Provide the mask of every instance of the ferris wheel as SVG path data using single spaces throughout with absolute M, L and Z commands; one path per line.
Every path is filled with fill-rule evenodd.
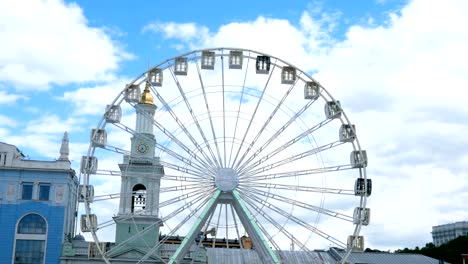
M 210 250 L 238 250 L 241 254 L 254 254 L 261 263 L 291 263 L 288 259 L 295 251 L 321 263 L 312 249 L 329 247 L 341 248 L 341 260 L 346 261 L 352 251 L 363 249 L 363 237 L 359 235 L 361 227 L 369 223 L 370 209 L 366 207 L 366 199 L 371 193 L 371 180 L 366 177 L 367 154 L 360 146 L 355 127 L 348 119 L 340 103 L 315 79 L 291 64 L 277 57 L 246 49 L 217 48 L 189 52 L 167 60 L 150 68 L 116 93 L 115 99 L 108 104 L 96 128 L 92 129 L 88 154 L 82 158 L 80 171 L 82 179 L 79 196 L 86 213 L 81 216 L 81 230 L 90 234 L 95 241 L 93 254 L 110 264 L 117 259 L 129 259 L 136 263 L 199 263 L 204 261 Z

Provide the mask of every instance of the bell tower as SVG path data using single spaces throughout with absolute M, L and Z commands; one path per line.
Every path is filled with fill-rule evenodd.
M 162 225 L 158 217 L 159 211 L 159 199 L 160 181 L 164 174 L 164 169 L 155 155 L 155 147 L 156 141 L 153 132 L 153 123 L 156 107 L 147 82 L 146 86 L 138 104 L 135 105 L 136 111 L 136 125 L 135 132 L 131 140 L 131 154 L 123 156 L 123 163 L 119 165 L 121 172 L 121 186 L 119 210 L 118 215 L 113 218 L 116 223 L 116 234 L 115 241 L 117 245 L 125 241 L 125 250 L 150 248 L 159 242 L 159 227 Z

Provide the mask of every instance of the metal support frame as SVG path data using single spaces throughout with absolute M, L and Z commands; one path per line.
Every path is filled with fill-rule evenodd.
M 281 264 L 280 260 L 278 259 L 276 255 L 270 247 L 267 241 L 262 234 L 261 230 L 252 214 L 250 212 L 245 203 L 240 196 L 237 190 L 233 190 L 232 194 L 234 198 L 234 206 L 241 221 L 244 226 L 256 245 L 259 246 L 255 249 L 260 249 L 257 251 L 262 258 L 268 263 Z
M 196 221 L 193 226 L 176 251 L 167 264 L 173 264 L 180 263 L 189 250 L 196 237 L 202 228 L 210 214 L 211 214 L 216 207 L 218 199 L 222 191 L 217 190 L 207 204 L 200 216 Z

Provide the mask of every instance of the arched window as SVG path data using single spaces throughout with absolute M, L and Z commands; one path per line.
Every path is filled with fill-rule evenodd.
M 29 264 L 44 263 L 45 257 L 45 247 L 47 236 L 47 223 L 43 217 L 34 213 L 26 215 L 19 220 L 16 231 L 15 240 L 15 253 L 14 264 Z
M 135 212 L 144 211 L 146 207 L 146 188 L 143 184 L 138 184 L 133 187 L 132 192 L 132 207 L 131 209 L 132 213 Z

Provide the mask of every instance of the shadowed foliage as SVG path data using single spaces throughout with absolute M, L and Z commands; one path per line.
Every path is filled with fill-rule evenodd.
M 462 264 L 463 262 L 461 254 L 468 254 L 468 236 L 461 236 L 447 243 L 437 247 L 432 243 L 428 243 L 422 248 L 417 247 L 414 249 L 409 249 L 407 248 L 396 250 L 395 253 L 415 253 L 420 254 L 448 262 L 454 264 Z

